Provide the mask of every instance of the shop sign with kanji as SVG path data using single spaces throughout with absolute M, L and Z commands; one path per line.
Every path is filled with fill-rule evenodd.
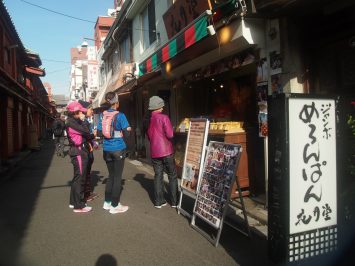
M 335 101 L 331 99 L 316 99 L 294 98 L 289 100 L 289 133 L 290 161 L 289 165 L 290 175 L 290 199 L 289 226 L 290 234 L 294 234 L 325 227 L 333 226 L 337 224 L 337 189 L 336 134 Z

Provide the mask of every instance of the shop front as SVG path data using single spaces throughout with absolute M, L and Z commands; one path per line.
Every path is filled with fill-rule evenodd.
M 190 118 L 207 118 L 210 122 L 208 134 L 208 140 L 219 141 L 232 144 L 241 144 L 243 149 L 237 173 L 240 183 L 244 195 L 264 193 L 264 172 L 256 172 L 256 164 L 260 169 L 264 169 L 263 161 L 258 158 L 258 154 L 263 154 L 262 143 L 259 139 L 258 134 L 258 111 L 256 87 L 256 80 L 257 66 L 254 49 L 248 49 L 240 53 L 216 62 L 196 71 L 189 73 L 180 79 L 176 80 L 174 84 L 174 89 L 176 93 L 176 106 L 178 106 L 177 115 L 179 123 L 176 129 L 176 158 L 178 169 L 182 169 L 184 160 L 186 139 Z M 232 193 L 232 197 L 237 195 Z
M 255 194 L 253 195 L 265 194 L 265 183 L 263 149 L 263 140 L 259 137 L 258 110 L 259 97 L 266 101 L 267 91 L 257 93 L 257 85 L 259 58 L 264 56 L 264 23 L 262 19 L 245 19 L 239 17 L 228 24 L 216 26 L 216 35 L 207 35 L 194 44 L 165 61 L 160 61 L 160 53 L 164 55 L 164 47 L 140 65 L 140 70 L 145 72 L 143 76 L 153 73 L 153 70 L 160 69 L 161 74 L 146 82 L 142 88 L 142 100 L 143 110 L 145 110 L 150 96 L 157 95 L 163 98 L 166 103 L 165 113 L 170 117 L 176 132 L 175 137 L 175 158 L 180 177 L 184 160 L 189 120 L 193 118 L 208 118 L 210 122 L 208 140 L 220 141 L 233 144 L 241 144 L 243 149 L 237 173 L 244 195 Z M 173 40 L 165 46 L 170 50 Z M 231 195 L 236 197 L 236 186 Z M 195 28 L 199 27 L 199 22 L 195 22 Z M 144 146 L 148 147 L 149 143 L 145 140 Z M 144 149 L 149 152 L 149 147 Z
M 210 36 L 182 56 L 188 57 L 194 54 L 194 49 L 210 46 L 210 50 L 198 57 L 192 59 L 172 70 L 167 76 L 181 76 L 173 80 L 173 88 L 176 94 L 177 118 L 177 163 L 180 168 L 184 154 L 184 140 L 187 134 L 180 128 L 187 125 L 187 120 L 191 118 L 202 117 L 208 118 L 210 122 L 208 141 L 212 140 L 235 144 L 241 144 L 243 149 L 237 173 L 243 195 L 265 195 L 265 179 L 263 149 L 263 139 L 259 137 L 258 110 L 259 112 L 258 102 L 266 101 L 267 91 L 257 92 L 258 72 L 259 65 L 265 53 L 264 28 L 264 23 L 262 19 L 254 19 L 238 18 L 227 25 L 223 25 L 218 28 L 215 36 Z M 237 197 L 235 185 L 232 191 L 232 197 Z M 212 42 L 217 40 L 217 46 Z M 180 56 L 179 60 L 185 61 Z

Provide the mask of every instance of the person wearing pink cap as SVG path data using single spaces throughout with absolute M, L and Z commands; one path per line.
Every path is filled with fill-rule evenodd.
M 86 200 L 84 196 L 84 185 L 87 170 L 89 149 L 88 140 L 94 139 L 95 135 L 90 133 L 89 129 L 84 122 L 86 110 L 78 101 L 74 101 L 67 104 L 68 118 L 66 122 L 66 126 L 68 138 L 70 146 L 69 153 L 74 169 L 74 176 L 71 184 L 70 199 L 70 203 L 69 207 L 72 208 L 75 213 L 85 213 L 89 212 L 93 209 L 86 205 Z

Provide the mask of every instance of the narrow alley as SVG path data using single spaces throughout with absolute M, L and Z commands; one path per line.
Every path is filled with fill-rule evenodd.
M 189 225 L 190 220 L 178 214 L 169 205 L 161 209 L 154 209 L 151 199 L 153 191 L 153 174 L 143 166 L 137 166 L 127 159 L 125 163 L 122 202 L 130 207 L 127 213 L 113 215 L 102 209 L 103 195 L 107 170 L 102 157 L 102 150 L 96 151 L 92 174 L 96 192 L 100 196 L 90 203 L 93 208 L 92 213 L 82 214 L 73 213 L 68 207 L 69 193 L 69 183 L 72 177 L 72 166 L 68 158 L 55 157 L 53 141 L 47 141 L 42 145 L 41 150 L 30 154 L 19 166 L 12 178 L 2 182 L 0 189 L 0 213 L 0 265 L 142 265 L 267 265 L 266 240 L 256 237 L 248 238 L 226 225 L 223 229 L 219 247 L 215 247 Z

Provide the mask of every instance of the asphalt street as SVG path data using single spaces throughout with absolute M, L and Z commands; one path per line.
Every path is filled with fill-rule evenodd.
M 178 214 L 175 209 L 168 206 L 158 209 L 154 208 L 152 201 L 153 185 L 152 171 L 145 166 L 136 165 L 133 161 L 126 159 L 123 177 L 123 189 L 121 203 L 130 207 L 127 213 L 113 215 L 102 209 L 104 188 L 108 170 L 102 158 L 102 150 L 95 151 L 95 160 L 92 170 L 92 175 L 95 191 L 100 196 L 88 204 L 93 207 L 92 213 L 74 213 L 69 207 L 69 185 L 74 171 L 68 157 L 62 158 L 55 156 L 53 141 L 47 141 L 42 146 L 40 151 L 34 152 L 21 163 L 13 176 L 0 184 L 0 265 L 33 265 L 37 266 L 46 265 L 201 265 L 266 265 L 271 263 L 267 260 L 266 240 L 255 236 L 250 238 L 227 226 L 223 228 L 219 246 L 215 247 L 205 238 L 190 226 L 190 219 Z

